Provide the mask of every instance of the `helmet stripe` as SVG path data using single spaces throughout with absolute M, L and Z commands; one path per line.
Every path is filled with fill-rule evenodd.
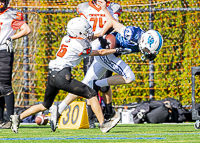
M 159 32 L 155 30 L 159 37 L 159 45 L 156 51 L 159 51 L 162 46 L 163 42 L 162 37 Z

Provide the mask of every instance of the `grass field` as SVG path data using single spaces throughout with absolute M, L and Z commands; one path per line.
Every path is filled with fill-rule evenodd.
M 99 128 L 93 129 L 81 129 L 77 130 L 57 129 L 56 132 L 52 132 L 49 125 L 44 126 L 32 125 L 20 125 L 19 132 L 18 134 L 13 133 L 10 129 L 0 129 L 0 142 L 7 143 L 7 142 L 24 143 L 28 143 L 32 142 L 37 143 L 37 142 L 41 143 L 46 142 L 44 143 L 67 142 L 83 142 L 87 143 L 92 142 L 92 143 L 113 142 L 117 143 L 118 142 L 122 142 L 126 143 L 130 142 L 134 142 L 138 143 L 142 142 L 155 143 L 172 143 L 176 142 L 181 143 L 200 143 L 200 130 L 195 129 L 193 123 L 188 123 L 186 124 L 119 124 L 113 129 L 108 133 L 102 133 Z

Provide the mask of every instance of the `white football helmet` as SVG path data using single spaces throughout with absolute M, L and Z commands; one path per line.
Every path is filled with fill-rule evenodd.
M 144 55 L 153 54 L 157 55 L 159 52 L 163 44 L 163 40 L 161 34 L 157 31 L 153 30 L 149 30 L 147 31 L 143 34 L 142 35 L 139 41 L 139 48 L 140 50 Z
M 91 26 L 86 19 L 79 17 L 77 17 L 72 19 L 68 22 L 67 27 L 67 32 L 69 36 L 74 37 L 80 37 L 87 40 L 91 41 L 94 35 L 93 31 Z

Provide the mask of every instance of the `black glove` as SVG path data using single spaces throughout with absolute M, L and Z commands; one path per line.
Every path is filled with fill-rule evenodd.
M 105 34 L 106 35 L 110 34 L 114 29 L 112 26 Z
M 102 36 L 97 38 L 99 39 L 99 40 L 102 48 L 105 49 L 107 49 L 108 48 L 110 43 L 103 37 Z
M 11 53 L 13 51 L 12 42 L 13 41 L 10 37 L 6 39 L 5 43 L 7 47 L 7 52 Z
M 121 48 L 114 48 L 116 49 L 116 53 L 119 54 L 127 54 L 132 52 L 132 50 L 128 48 L 123 48 L 119 47 Z
M 148 59 L 150 61 L 154 60 L 156 58 L 156 54 L 147 54 L 145 55 L 146 59 Z

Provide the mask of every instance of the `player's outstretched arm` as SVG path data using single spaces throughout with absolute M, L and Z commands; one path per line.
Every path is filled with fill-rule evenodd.
M 108 20 L 105 24 L 100 34 L 100 36 L 106 35 L 105 34 L 110 28 L 114 28 L 115 31 L 121 34 L 122 30 L 126 27 L 124 25 L 120 23 L 115 20 Z
M 20 31 L 17 33 L 11 36 L 10 38 L 14 40 L 15 39 L 17 39 L 27 35 L 31 33 L 31 30 L 29 26 L 25 23 L 20 27 Z
M 101 49 L 99 50 L 92 50 L 92 54 L 91 52 L 90 56 L 103 56 L 111 54 L 116 53 L 116 49 Z
M 113 49 L 107 49 L 93 50 L 91 54 L 89 55 L 92 56 L 103 56 L 115 53 L 119 54 L 126 53 L 130 53 L 131 52 L 130 49 L 124 48 L 117 48 Z

